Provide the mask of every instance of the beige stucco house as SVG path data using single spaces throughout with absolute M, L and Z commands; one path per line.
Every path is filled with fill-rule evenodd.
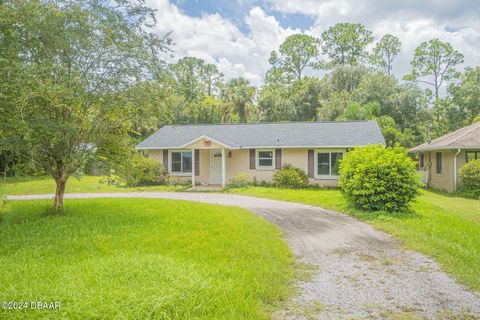
M 326 186 L 336 186 L 338 181 L 338 163 L 344 156 L 348 149 L 369 144 L 385 144 L 384 138 L 376 121 L 347 121 L 343 122 L 297 122 L 242 124 L 194 125 L 166 125 L 136 146 L 137 150 L 147 150 L 150 157 L 162 163 L 170 174 L 184 180 L 191 180 L 193 184 L 217 185 L 226 186 L 236 174 L 247 173 L 258 182 L 270 182 L 275 172 L 287 164 L 303 169 L 308 175 L 310 183 Z
M 424 181 L 429 187 L 449 192 L 455 192 L 462 181 L 458 177 L 459 169 L 467 162 L 474 159 L 480 159 L 480 122 L 468 126 L 460 129 L 418 146 L 409 151 L 418 154 L 419 164 L 419 169 L 424 178 Z

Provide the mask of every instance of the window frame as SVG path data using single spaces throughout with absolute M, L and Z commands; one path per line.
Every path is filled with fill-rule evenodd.
M 346 151 L 345 149 L 316 149 L 314 152 L 314 173 L 315 179 L 330 180 L 337 180 L 339 177 L 339 175 L 332 175 L 332 165 L 331 161 L 332 161 L 331 157 L 332 153 L 341 153 L 342 155 L 342 159 L 346 158 L 345 157 Z M 320 153 L 329 154 L 329 174 L 327 175 L 319 175 L 318 172 L 318 154 L 322 154 Z
M 468 154 L 471 153 L 475 154 L 474 160 L 476 160 L 480 159 L 480 150 L 466 150 L 465 153 L 465 163 L 469 163 Z
M 168 171 L 171 175 L 180 176 L 191 176 L 193 171 L 194 171 L 193 150 L 185 149 L 176 149 L 174 150 L 169 150 L 169 154 Z M 183 169 L 183 153 L 185 153 L 187 152 L 191 153 L 192 164 L 192 168 L 190 172 L 184 172 Z M 172 162 L 173 153 L 181 153 L 181 161 L 180 159 L 181 165 L 181 172 L 176 171 L 175 173 L 172 169 L 173 161 Z
M 441 176 L 443 173 L 443 152 L 435 152 L 435 174 Z M 439 159 L 438 155 L 440 155 L 440 162 L 438 161 Z M 440 173 L 439 170 L 439 162 L 440 164 Z
M 420 153 L 419 156 L 419 169 L 425 169 L 425 155 L 424 153 Z
M 255 152 L 255 158 L 256 170 L 275 170 L 275 149 L 256 149 Z M 261 166 L 260 163 L 260 159 L 270 159 L 264 157 L 260 158 L 259 155 L 260 152 L 272 152 L 272 156 L 271 161 L 272 159 L 272 165 L 270 166 Z

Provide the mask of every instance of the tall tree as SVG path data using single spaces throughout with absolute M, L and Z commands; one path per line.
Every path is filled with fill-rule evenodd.
M 480 115 L 480 67 L 474 68 L 466 68 L 464 73 L 461 74 L 460 81 L 450 84 L 448 88 L 448 95 L 438 100 L 433 111 L 433 115 L 436 121 L 432 134 L 438 136 L 457 129 L 464 126 L 471 124 L 474 119 Z
M 202 78 L 206 86 L 206 92 L 208 96 L 214 97 L 220 94 L 223 85 L 223 74 L 218 69 L 216 65 L 212 64 L 206 64 L 203 71 Z
M 464 62 L 464 55 L 454 49 L 450 43 L 440 41 L 439 39 L 433 39 L 427 42 L 423 42 L 416 48 L 413 59 L 411 62 L 412 67 L 412 71 L 409 75 L 405 76 L 405 80 L 411 80 L 427 84 L 434 87 L 435 102 L 439 99 L 439 92 L 440 88 L 445 81 L 451 80 L 457 77 L 457 73 L 456 66 Z
M 305 77 L 301 80 L 296 82 L 290 86 L 286 86 L 273 83 L 270 83 L 263 87 L 259 99 L 259 107 L 264 117 L 264 120 L 271 121 L 314 121 L 317 117 L 316 113 L 320 103 L 324 91 L 324 87 L 320 79 L 313 77 Z
M 396 37 L 390 34 L 385 34 L 382 38 L 375 46 L 372 54 L 369 58 L 371 63 L 376 66 L 382 69 L 386 75 L 390 75 L 392 70 L 392 64 L 395 57 L 400 53 L 401 45 L 400 40 Z
M 203 100 L 206 95 L 212 96 L 219 93 L 223 82 L 223 74 L 219 71 L 215 65 L 206 63 L 204 60 L 194 57 L 188 56 L 180 59 L 170 67 L 177 84 L 177 92 L 185 97 L 186 101 Z
M 230 122 L 233 114 L 237 115 L 239 122 L 246 123 L 248 119 L 249 115 L 249 111 L 253 106 L 256 89 L 250 85 L 249 81 L 243 78 L 234 78 L 227 82 L 224 89 L 222 93 L 222 98 L 224 106 L 224 111 L 223 122 Z
M 259 99 L 258 103 L 260 111 L 263 117 L 263 120 L 271 122 L 292 120 L 294 116 L 294 106 L 292 102 L 289 98 L 289 87 L 280 84 L 274 83 L 268 83 L 264 86 L 263 86 L 259 94 Z
M 456 110 L 455 114 L 458 116 L 459 120 L 455 125 L 455 127 L 460 127 L 471 123 L 475 118 L 480 116 L 480 67 L 478 66 L 474 68 L 467 68 L 460 78 L 460 83 L 450 84 L 448 91 L 453 101 L 456 106 Z
M 362 24 L 346 23 L 338 23 L 322 33 L 322 45 L 323 53 L 327 55 L 330 59 L 329 65 L 331 66 L 348 64 L 353 65 L 357 64 L 367 57 L 366 47 L 373 41 L 372 32 L 366 29 Z
M 333 69 L 331 73 L 325 76 L 325 78 L 331 87 L 331 91 L 340 91 L 344 90 L 350 92 L 356 89 L 358 85 L 362 82 L 363 78 L 371 74 L 371 70 L 362 65 L 355 66 L 347 65 L 338 65 Z
M 161 58 L 170 42 L 169 38 L 160 38 L 149 31 L 155 21 L 154 12 L 145 6 L 142 1 L 66 0 L 7 0 L 0 3 L 0 73 L 4 75 L 0 89 L 0 113 L 9 139 L 15 142 L 16 149 L 53 177 L 56 183 L 54 209 L 62 209 L 65 187 L 70 176 L 82 167 L 94 153 L 112 156 L 118 155 L 127 147 L 126 140 L 131 126 L 129 117 L 136 112 L 124 94 L 125 90 L 140 81 L 152 79 L 164 64 Z
M 273 68 L 277 68 L 283 72 L 289 74 L 293 78 L 301 81 L 303 72 L 306 67 L 310 67 L 317 70 L 320 66 L 320 62 L 318 62 L 320 39 L 311 36 L 302 34 L 296 34 L 288 37 L 285 40 L 281 45 L 278 52 L 274 51 L 271 54 L 269 61 Z

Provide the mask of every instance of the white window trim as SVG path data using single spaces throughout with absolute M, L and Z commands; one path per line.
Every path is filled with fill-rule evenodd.
M 255 152 L 256 170 L 274 170 L 275 168 L 275 149 L 256 149 Z M 259 152 L 272 152 L 272 165 L 270 166 L 260 166 L 259 163 Z
M 318 172 L 318 154 L 321 153 L 329 153 L 329 171 L 331 174 L 331 153 L 341 153 L 343 154 L 343 158 L 345 158 L 346 150 L 344 149 L 316 149 L 314 152 L 314 171 L 315 179 L 322 180 L 335 180 L 339 179 L 339 175 L 319 175 Z
M 168 170 L 169 174 L 176 176 L 182 176 L 191 177 L 194 169 L 195 164 L 193 160 L 193 154 L 194 150 L 186 149 L 176 149 L 172 150 L 169 150 L 168 157 Z M 173 172 L 172 169 L 172 153 L 175 152 L 191 152 L 192 154 L 192 172 Z

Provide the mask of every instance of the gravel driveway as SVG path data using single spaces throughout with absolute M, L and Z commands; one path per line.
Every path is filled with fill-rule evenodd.
M 337 319 L 342 318 L 389 319 L 400 314 L 412 317 L 406 319 L 462 319 L 467 318 L 480 319 L 480 298 L 455 282 L 452 277 L 443 272 L 437 263 L 424 255 L 403 249 L 399 243 L 386 234 L 375 230 L 370 226 L 350 217 L 334 212 L 306 205 L 237 195 L 210 193 L 183 193 L 134 192 L 130 193 L 67 194 L 64 198 L 97 198 L 132 197 L 177 199 L 243 207 L 256 213 L 283 229 L 285 233 L 285 238 L 294 253 L 301 262 L 314 266 L 311 278 L 299 282 L 299 293 L 277 317 L 284 319 Z M 35 196 L 8 196 L 9 200 L 53 198 L 53 194 Z

